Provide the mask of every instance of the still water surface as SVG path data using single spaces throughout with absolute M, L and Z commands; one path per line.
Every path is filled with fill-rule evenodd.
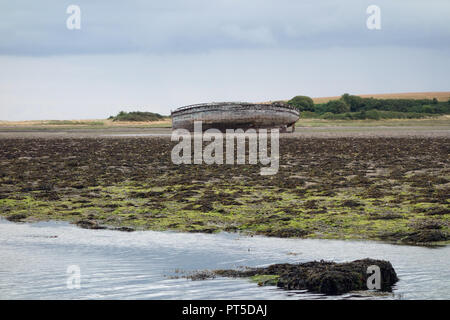
M 423 247 L 401 246 L 369 241 L 353 241 L 267 238 L 258 236 L 252 237 L 226 233 L 216 234 L 198 234 L 146 231 L 129 233 L 105 230 L 84 230 L 62 222 L 44 222 L 29 224 L 16 224 L 0 219 L 0 299 L 243 299 L 380 299 L 450 299 L 450 246 L 432 249 Z M 243 266 L 260 266 L 284 262 L 303 262 L 322 259 L 343 262 L 367 257 L 391 261 L 400 279 L 392 293 L 382 294 L 353 293 L 340 296 L 327 296 L 295 291 L 286 291 L 273 287 L 263 287 L 244 279 L 219 278 L 203 281 L 193 281 L 182 278 L 172 278 L 180 271 L 232 268 Z M 75 264 L 81 268 L 81 289 L 67 289 L 67 267 Z

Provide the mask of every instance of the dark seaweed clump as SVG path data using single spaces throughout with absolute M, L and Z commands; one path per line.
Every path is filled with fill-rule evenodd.
M 398 280 L 396 272 L 389 261 L 371 259 L 370 258 L 343 263 L 338 263 L 326 261 L 317 261 L 295 264 L 276 264 L 263 268 L 252 268 L 243 270 L 217 270 L 213 272 L 217 275 L 231 277 L 251 277 L 259 275 L 274 275 L 279 276 L 275 286 L 288 290 L 306 290 L 316 293 L 321 293 L 329 295 L 336 295 L 357 290 L 367 290 L 367 278 L 371 275 L 367 273 L 367 268 L 372 265 L 379 266 L 381 273 L 381 291 L 390 291 L 392 287 Z

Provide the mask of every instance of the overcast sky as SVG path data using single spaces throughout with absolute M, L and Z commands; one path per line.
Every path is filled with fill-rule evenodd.
M 186 104 L 217 101 L 261 101 L 287 99 L 300 94 L 314 97 L 337 95 L 347 92 L 355 94 L 424 91 L 450 91 L 450 0 L 349 0 L 345 1 L 315 0 L 132 0 L 116 2 L 101 0 L 32 0 L 0 1 L 0 120 L 63 119 L 105 118 L 122 110 L 140 110 L 169 114 L 171 110 Z M 81 8 L 81 30 L 70 30 L 66 27 L 67 7 L 73 4 Z M 368 5 L 377 4 L 381 10 L 381 30 L 369 30 L 366 25 Z

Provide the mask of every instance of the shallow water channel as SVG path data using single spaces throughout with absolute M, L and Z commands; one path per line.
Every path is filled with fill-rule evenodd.
M 269 238 L 257 236 L 252 237 L 229 233 L 207 234 L 143 231 L 129 233 L 106 230 L 84 230 L 64 222 L 12 223 L 0 218 L 0 299 L 220 299 L 450 299 L 450 246 L 435 248 L 393 245 L 374 241 L 355 241 Z M 367 258 L 390 260 L 400 279 L 392 293 L 355 292 L 339 296 L 327 296 L 299 291 L 286 291 L 270 286 L 260 287 L 255 283 L 245 279 L 216 278 L 211 280 L 195 281 L 180 277 L 181 273 L 197 270 L 233 268 L 241 266 L 262 266 L 275 263 L 312 261 L 324 259 L 339 262 Z M 81 273 L 80 289 L 67 289 L 68 266 L 79 266 Z

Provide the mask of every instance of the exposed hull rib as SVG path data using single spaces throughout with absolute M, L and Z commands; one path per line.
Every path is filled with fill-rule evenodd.
M 215 128 L 223 131 L 227 129 L 270 128 L 280 128 L 283 132 L 288 126 L 293 126 L 299 118 L 299 114 L 298 110 L 283 103 L 278 102 L 270 104 L 257 104 L 242 102 L 225 102 L 221 103 L 213 103 L 193 105 L 179 108 L 171 113 L 173 129 L 186 129 L 190 131 L 194 131 L 194 121 L 202 121 L 202 129 L 206 130 L 211 128 Z

